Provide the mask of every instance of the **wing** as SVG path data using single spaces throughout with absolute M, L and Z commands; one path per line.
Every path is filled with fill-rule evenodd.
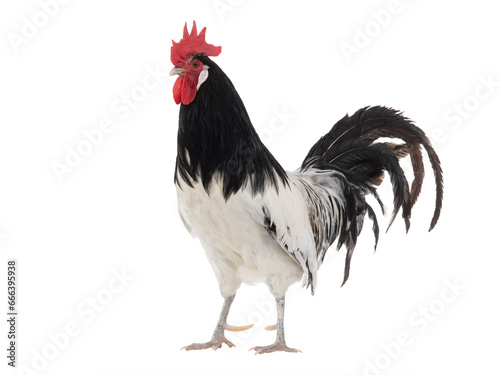
M 341 233 L 348 231 L 349 225 L 345 203 L 343 180 L 341 173 L 329 171 L 310 170 L 306 172 L 288 172 L 289 186 L 280 185 L 278 190 L 273 188 L 267 189 L 265 193 L 254 198 L 255 207 L 254 219 L 267 230 L 285 252 L 293 258 L 302 268 L 304 272 L 303 284 L 307 287 L 311 285 L 311 291 L 314 295 L 317 279 L 317 270 L 322 261 L 327 250 Z
M 343 286 L 347 280 L 350 272 L 350 263 L 359 233 L 361 232 L 366 214 L 372 221 L 376 248 L 378 240 L 379 230 L 377 219 L 372 207 L 366 202 L 360 189 L 350 184 L 344 174 L 337 171 L 318 169 L 311 166 L 299 173 L 295 173 L 307 194 L 307 200 L 309 208 L 310 221 L 315 239 L 319 266 L 323 260 L 327 251 L 337 238 L 337 251 L 344 245 L 347 249 L 344 272 Z
M 318 261 L 318 267 L 323 262 L 326 252 L 336 239 L 339 237 L 339 247 L 344 243 L 348 236 L 350 231 L 351 223 L 355 219 L 356 213 L 356 208 L 350 186 L 343 175 L 339 172 L 314 169 L 313 168 L 303 172 L 296 172 L 290 173 L 291 179 L 304 198 L 308 207 L 308 217 L 311 229 L 314 237 L 316 248 L 316 254 Z

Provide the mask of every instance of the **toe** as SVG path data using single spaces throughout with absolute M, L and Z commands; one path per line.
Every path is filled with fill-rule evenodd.
M 293 352 L 298 352 L 302 353 L 302 351 L 293 348 L 289 348 L 285 343 L 280 342 L 267 346 L 257 346 L 250 349 L 248 350 L 254 350 L 256 355 L 257 354 L 261 354 L 274 352 L 278 351 Z

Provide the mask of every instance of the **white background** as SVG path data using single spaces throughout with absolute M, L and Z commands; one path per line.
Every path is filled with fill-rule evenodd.
M 458 2 L 454 1 L 325 1 L 71 1 L 43 11 L 44 1 L 1 2 L 0 118 L 0 320 L 7 320 L 6 270 L 8 257 L 18 259 L 18 363 L 29 374 L 373 374 L 461 374 L 498 372 L 498 296 L 500 251 L 497 239 L 497 142 L 499 134 L 500 63 L 498 11 L 491 1 Z M 173 181 L 178 109 L 171 95 L 174 78 L 163 76 L 170 68 L 170 39 L 180 40 L 184 23 L 195 19 L 200 27 L 207 26 L 207 42 L 222 46 L 222 54 L 213 60 L 231 77 L 264 141 L 286 169 L 296 169 L 312 144 L 341 117 L 367 105 L 383 104 L 405 111 L 431 138 L 442 160 L 445 177 L 444 209 L 435 231 L 427 232 L 433 209 L 434 185 L 429 167 L 422 195 L 413 212 L 411 231 L 406 235 L 400 218 L 386 235 L 383 229 L 376 256 L 368 221 L 355 253 L 349 282 L 340 289 L 345 252 L 331 249 L 321 269 L 316 296 L 295 286 L 288 292 L 285 325 L 288 345 L 301 349 L 303 354 L 277 353 L 255 357 L 248 348 L 272 343 L 275 334 L 262 328 L 275 322 L 274 302 L 264 286 L 241 287 L 229 316 L 229 324 L 257 323 L 246 334 L 227 333 L 237 348 L 191 352 L 179 351 L 181 346 L 210 339 L 222 303 L 217 284 L 199 243 L 190 237 L 178 219 Z M 84 134 L 108 119 L 112 130 L 60 179 L 52 168 L 86 140 Z M 19 373 L 6 365 L 7 323 L 0 328 L 1 374 Z M 132 93 L 140 99 L 129 112 L 117 111 L 123 97 Z M 389 208 L 393 197 L 386 185 L 381 193 Z M 283 110 L 291 116 L 286 123 L 272 119 Z M 115 274 L 124 272 L 131 280 L 118 283 Z M 358 50 L 347 57 L 343 50 L 347 44 Z M 75 335 L 63 340 L 68 323 Z M 151 69 L 161 72 L 156 81 L 149 77 Z M 385 229 L 388 220 L 379 213 L 379 221 Z M 97 297 L 97 311 L 87 303 Z M 50 339 L 59 337 L 59 349 Z

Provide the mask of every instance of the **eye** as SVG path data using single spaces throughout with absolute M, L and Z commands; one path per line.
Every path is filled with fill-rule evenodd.
M 198 61 L 194 61 L 192 64 L 192 65 L 194 68 L 198 68 L 200 66 L 200 62 Z

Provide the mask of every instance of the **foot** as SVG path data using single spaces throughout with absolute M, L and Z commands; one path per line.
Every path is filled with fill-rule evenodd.
M 230 324 L 224 323 L 223 328 L 217 328 L 211 340 L 205 343 L 196 343 L 186 346 L 182 347 L 181 350 L 184 349 L 187 351 L 192 350 L 198 350 L 210 348 L 216 350 L 222 347 L 222 343 L 226 344 L 229 347 L 234 347 L 235 345 L 226 338 L 224 334 L 224 330 L 228 330 L 230 331 L 237 332 L 249 329 L 249 328 L 253 327 L 253 324 L 245 326 L 238 327 L 229 325 Z
M 222 347 L 222 343 L 226 344 L 229 348 L 230 347 L 236 346 L 226 338 L 225 338 L 224 334 L 222 334 L 205 343 L 194 343 L 190 345 L 182 347 L 181 350 L 184 349 L 187 351 L 192 350 L 199 350 L 204 349 L 211 348 L 214 350 L 216 350 Z
M 269 353 L 277 351 L 295 352 L 299 352 L 301 353 L 303 352 L 297 349 L 290 348 L 283 342 L 275 342 L 274 344 L 267 346 L 257 346 L 250 349 L 248 350 L 254 350 L 256 354 L 260 354 Z

